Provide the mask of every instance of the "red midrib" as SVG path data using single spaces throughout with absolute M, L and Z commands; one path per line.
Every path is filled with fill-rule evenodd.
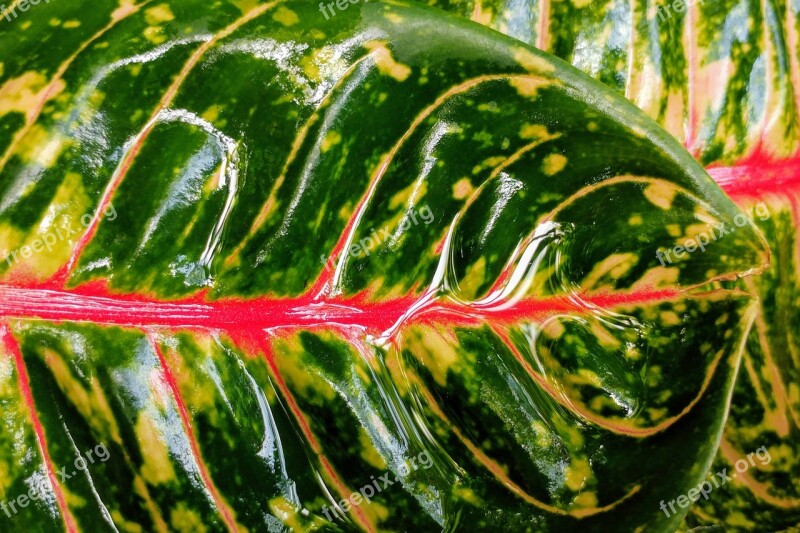
M 796 195 L 800 189 L 800 154 L 781 160 L 772 159 L 761 153 L 755 153 L 732 166 L 712 165 L 707 168 L 708 174 L 735 200 L 760 197 L 766 194 L 785 194 Z
M 414 295 L 372 303 L 362 296 L 327 299 L 314 292 L 329 281 L 324 274 L 308 295 L 296 298 L 263 298 L 252 300 L 235 300 L 205 301 L 202 296 L 178 301 L 158 301 L 135 295 L 112 294 L 99 283 L 87 284 L 73 290 L 63 290 L 61 280 L 41 286 L 16 287 L 0 285 L 0 319 L 31 318 L 59 321 L 79 321 L 134 326 L 192 327 L 225 330 L 260 330 L 282 327 L 305 327 L 327 322 L 361 326 L 372 332 L 384 332 L 403 319 L 418 300 Z M 495 310 L 440 301 L 431 302 L 415 313 L 417 318 L 427 321 L 440 320 L 449 324 L 476 324 L 489 319 L 500 324 L 562 312 L 584 312 L 592 308 L 651 302 L 678 297 L 681 293 L 674 289 L 605 295 L 583 296 L 579 298 L 559 297 L 523 300 L 509 309 Z M 756 154 L 731 167 L 711 166 L 707 171 L 734 200 L 744 200 L 770 194 L 794 193 L 800 184 L 800 155 L 778 161 Z
M 408 316 L 408 311 L 424 298 L 408 297 L 376 302 L 366 301 L 363 297 L 341 298 L 324 301 L 315 300 L 311 297 L 204 302 L 196 300 L 186 300 L 167 302 L 143 299 L 132 296 L 102 294 L 101 289 L 70 291 L 31 289 L 0 286 L 0 318 L 32 318 L 56 321 L 78 321 L 139 327 L 158 326 L 169 328 L 201 328 L 228 331 L 249 331 L 279 328 L 303 328 L 328 323 L 360 326 L 372 333 L 382 333 L 402 320 L 445 323 L 452 325 L 476 325 L 488 320 L 500 324 L 570 312 L 586 312 L 592 309 L 662 301 L 681 297 L 685 293 L 672 289 L 588 295 L 570 297 L 565 296 L 525 299 L 506 309 L 490 308 L 441 300 L 431 301 L 416 309 L 413 316 Z

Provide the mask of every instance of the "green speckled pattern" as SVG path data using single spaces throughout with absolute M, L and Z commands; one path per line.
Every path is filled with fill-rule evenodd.
M 728 280 L 762 271 L 769 261 L 766 243 L 752 220 L 700 251 L 663 262 L 657 254 L 744 215 L 682 146 L 624 98 L 552 56 L 468 21 L 417 4 L 373 2 L 351 6 L 327 19 L 313 3 L 248 1 L 110 3 L 51 0 L 0 24 L 0 253 L 0 402 L 0 503 L 14 500 L 39 478 L 44 494 L 0 522 L 33 531 L 136 531 L 489 530 L 500 524 L 521 532 L 605 529 L 672 531 L 687 510 L 666 517 L 658 505 L 697 485 L 714 458 L 757 302 L 750 292 L 724 286 Z M 108 457 L 72 474 L 75 455 L 105 445 Z M 345 499 L 372 486 L 376 492 L 351 504 Z
M 734 0 L 628 0 L 432 0 L 427 3 L 453 11 L 558 56 L 627 97 L 684 144 L 704 164 L 719 162 L 731 165 L 759 151 L 777 158 L 794 156 L 800 145 L 798 106 L 800 102 L 800 4 L 784 0 L 739 2 Z
M 757 222 L 769 242 L 773 263 L 764 275 L 739 284 L 742 289 L 760 295 L 759 316 L 748 342 L 720 454 L 710 472 L 733 471 L 735 463 L 764 445 L 775 461 L 754 467 L 694 506 L 686 527 L 721 525 L 732 531 L 778 531 L 800 525 L 800 494 L 797 490 L 800 419 L 800 284 L 798 228 L 800 207 L 797 179 L 798 171 L 800 79 L 800 46 L 798 38 L 800 5 L 790 1 L 732 2 L 725 0 L 685 2 L 582 2 L 566 0 L 517 2 L 481 0 L 433 3 L 553 53 L 626 96 L 677 138 L 705 165 L 730 167 L 715 174 L 745 211 L 761 210 Z

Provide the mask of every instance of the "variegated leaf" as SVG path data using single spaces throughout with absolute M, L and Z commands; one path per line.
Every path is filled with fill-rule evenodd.
M 684 514 L 663 515 L 658 502 L 698 484 L 715 454 L 744 341 L 757 310 L 749 293 L 723 288 L 723 281 L 764 269 L 768 260 L 761 235 L 681 146 L 623 98 L 552 57 L 466 21 L 415 5 L 373 3 L 323 10 L 308 2 L 184 1 L 135 4 L 43 2 L 3 27 L 0 103 L 4 133 L 0 189 L 0 301 L 4 406 L 0 497 L 17 503 L 7 522 L 33 530 L 138 530 L 488 529 L 499 523 L 520 530 L 599 528 L 675 530 Z M 662 254 L 725 223 L 730 231 L 699 251 Z M 16 498 L 36 483 L 42 493 L 23 507 Z M 96 459 L 77 469 L 75 455 Z

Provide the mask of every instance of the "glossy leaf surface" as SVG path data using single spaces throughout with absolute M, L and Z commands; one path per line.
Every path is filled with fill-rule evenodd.
M 605 527 L 675 529 L 683 515 L 664 516 L 658 503 L 697 484 L 714 456 L 745 339 L 757 309 L 749 293 L 722 288 L 722 281 L 762 270 L 769 259 L 763 240 L 749 219 L 706 249 L 664 261 L 658 253 L 743 215 L 682 147 L 620 96 L 548 55 L 442 12 L 413 5 L 369 3 L 325 16 L 312 3 L 184 2 L 92 5 L 91 11 L 79 2 L 43 3 L 1 33 L 0 109 L 4 133 L 0 189 L 0 225 L 3 388 L 2 495 L 8 501 L 37 483 L 45 493 L 6 518 L 31 530 L 118 530 L 355 529 L 487 529 L 500 522 L 522 531 Z M 76 456 L 103 444 L 108 457 L 72 471 Z M 375 492 L 350 506 L 344 499 L 371 486 Z
M 743 365 L 719 457 L 711 470 L 712 478 L 724 469 L 735 473 L 738 460 L 750 465 L 708 501 L 704 499 L 694 506 L 690 525 L 723 525 L 729 530 L 782 530 L 800 524 L 800 493 L 795 480 L 800 479 L 800 357 L 800 288 L 798 226 L 800 159 L 798 152 L 798 110 L 800 99 L 800 58 L 798 4 L 791 2 L 605 2 L 532 1 L 528 2 L 437 2 L 441 6 L 557 55 L 626 96 L 683 143 L 744 210 L 752 214 L 771 245 L 772 265 L 765 275 L 738 285 L 760 296 L 759 317 L 748 341 Z M 772 459 L 764 464 L 746 458 L 763 446 Z

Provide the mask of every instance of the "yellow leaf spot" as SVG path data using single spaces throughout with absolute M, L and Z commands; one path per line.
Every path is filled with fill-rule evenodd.
M 752 531 L 758 529 L 758 524 L 748 518 L 740 511 L 733 511 L 728 513 L 726 523 L 733 527 L 735 527 L 739 530 L 748 530 Z M 763 528 L 763 521 L 762 526 Z
M 363 502 L 359 507 L 365 514 L 369 523 L 375 524 L 384 522 L 390 515 L 389 509 L 375 501 L 368 502 L 370 503 Z
M 647 270 L 643 276 L 636 282 L 632 285 L 631 290 L 640 290 L 674 286 L 676 284 L 680 274 L 680 269 L 676 267 L 663 267 L 659 266 Z
M 329 150 L 340 143 L 342 139 L 341 135 L 335 130 L 330 130 L 325 136 L 321 144 L 321 151 L 324 153 L 328 152 Z
M 565 483 L 568 488 L 574 492 L 580 491 L 593 476 L 591 467 L 589 461 L 583 457 L 575 460 L 566 467 L 565 478 Z
M 481 24 L 485 26 L 491 26 L 493 15 L 491 9 L 484 9 L 482 0 L 476 0 L 474 4 L 473 11 L 471 17 L 472 20 Z
M 544 139 L 549 138 L 550 134 L 546 126 L 540 125 L 535 125 L 527 124 L 522 126 L 519 133 L 520 138 L 525 139 Z
M 671 184 L 663 182 L 658 182 L 648 186 L 644 191 L 645 197 L 654 205 L 664 210 L 669 210 L 676 194 L 676 188 Z
M 582 508 L 589 509 L 596 508 L 598 504 L 597 494 L 593 491 L 588 491 L 580 493 L 573 501 L 573 503 L 576 508 Z
M 70 20 L 63 23 L 62 27 L 66 29 L 72 29 L 80 27 L 81 23 L 77 20 Z
M 126 519 L 124 515 L 120 511 L 116 509 L 110 512 L 111 517 L 114 524 L 118 529 L 120 531 L 124 531 L 127 533 L 144 533 L 141 525 L 130 521 Z
M 278 496 L 268 501 L 268 505 L 272 515 L 276 517 L 292 531 L 302 532 L 310 531 L 314 531 L 325 526 L 328 523 L 318 517 L 314 517 L 311 524 L 305 523 L 305 520 L 301 520 L 299 513 L 302 511 L 284 496 Z
M 58 80 L 51 90 L 47 78 L 38 72 L 29 71 L 16 78 L 8 79 L 0 88 L 0 115 L 15 112 L 23 113 L 29 116 L 43 103 L 52 99 L 59 95 L 66 86 L 63 80 Z
M 547 176 L 552 176 L 561 171 L 567 165 L 567 158 L 560 154 L 555 153 L 549 155 L 544 158 L 542 169 Z
M 534 421 L 531 425 L 533 430 L 536 435 L 535 442 L 536 446 L 540 448 L 550 448 L 553 446 L 553 442 L 552 437 L 548 428 L 540 421 Z
M 45 168 L 51 168 L 69 142 L 68 139 L 58 133 L 51 134 L 48 130 L 38 124 L 34 124 L 30 129 L 17 146 L 17 152 L 21 159 L 28 163 L 35 163 Z
M 175 476 L 167 445 L 164 440 L 164 435 L 157 429 L 156 424 L 151 415 L 145 412 L 140 415 L 135 425 L 135 433 L 141 449 L 144 460 L 141 470 L 142 477 L 151 485 L 165 484 L 173 480 Z
M 396 13 L 388 12 L 385 16 L 386 19 L 395 24 L 401 24 L 404 20 L 404 18 Z
M 481 164 L 483 168 L 493 168 L 505 162 L 507 158 L 503 156 L 491 156 L 493 157 L 486 158 Z
M 486 262 L 485 257 L 481 256 L 478 260 L 469 267 L 467 269 L 463 278 L 459 283 L 459 288 L 461 291 L 463 296 L 469 298 L 474 297 L 477 291 L 484 281 L 486 273 Z
M 170 512 L 170 523 L 174 531 L 189 533 L 205 533 L 207 530 L 200 515 L 196 511 L 191 509 L 183 502 L 179 502 L 175 508 Z
M 70 508 L 82 508 L 87 504 L 86 499 L 82 497 L 78 494 L 74 492 L 70 491 L 68 487 L 62 486 L 62 490 L 64 494 L 67 503 Z
M 660 317 L 662 324 L 670 326 L 679 325 L 681 322 L 680 317 L 675 313 L 671 311 L 665 311 L 661 313 Z
M 668 409 L 664 408 L 651 408 L 647 410 L 648 414 L 651 423 L 657 423 L 665 419 L 669 413 Z
M 273 15 L 272 18 L 283 25 L 289 27 L 299 22 L 299 18 L 295 12 L 289 9 L 284 6 L 280 6 Z
M 285 381 L 295 393 L 309 399 L 314 393 L 330 402 L 337 397 L 336 391 L 323 379 L 309 370 L 302 362 L 306 356 L 306 352 L 297 337 L 276 342 L 275 352 L 283 355 L 276 358 L 276 362 Z
M 154 44 L 160 44 L 166 41 L 166 37 L 163 32 L 163 29 L 159 26 L 151 26 L 144 30 L 143 36 L 150 42 Z
M 517 47 L 514 52 L 514 57 L 520 65 L 530 72 L 542 73 L 553 72 L 555 69 L 554 65 L 545 59 L 525 48 Z
M 546 322 L 542 327 L 542 333 L 552 339 L 557 339 L 561 337 L 564 333 L 565 329 L 559 318 L 555 318 Z
M 387 464 L 384 458 L 378 453 L 368 435 L 364 429 L 360 427 L 359 436 L 359 443 L 362 449 L 360 455 L 362 459 L 379 470 L 384 470 L 387 468 Z
M 581 285 L 585 289 L 598 289 L 597 285 L 603 278 L 608 276 L 613 279 L 618 279 L 632 269 L 637 263 L 639 259 L 639 255 L 629 252 L 627 253 L 617 253 L 611 255 L 596 265 L 586 277 Z
M 122 443 L 115 417 L 104 393 L 97 380 L 92 380 L 88 391 L 83 384 L 74 377 L 67 363 L 60 354 L 50 349 L 44 349 L 42 355 L 56 381 L 60 390 L 68 395 L 75 407 L 84 419 L 88 421 L 93 429 L 105 438 L 109 437 L 117 443 Z
M 483 503 L 479 496 L 471 489 L 467 487 L 458 487 L 454 489 L 454 494 L 459 498 L 477 507 L 483 506 Z
M 646 374 L 646 382 L 649 387 L 654 388 L 658 386 L 661 382 L 663 378 L 662 373 L 662 368 L 658 364 L 647 369 Z
M 453 186 L 453 195 L 454 199 L 458 200 L 462 200 L 469 197 L 473 194 L 474 188 L 471 182 L 468 178 L 462 178 L 456 182 Z
M 615 337 L 599 322 L 593 321 L 590 327 L 592 333 L 600 345 L 608 349 L 618 349 L 621 345 L 621 341 Z
M 57 190 L 47 210 L 43 213 L 38 225 L 26 235 L 5 226 L 0 226 L 0 242 L 13 248 L 8 253 L 11 257 L 5 258 L 12 268 L 11 272 L 24 279 L 32 279 L 41 280 L 46 279 L 58 270 L 70 257 L 74 244 L 85 228 L 80 219 L 88 212 L 90 200 L 85 193 L 80 175 L 70 172 L 65 175 L 62 183 Z M 22 254 L 26 249 L 35 251 L 26 258 Z
M 394 210 L 401 206 L 413 204 L 423 198 L 427 192 L 427 181 L 423 181 L 422 183 L 412 182 L 405 188 L 399 191 L 392 196 L 390 200 L 389 207 L 390 210 Z
M 162 4 L 145 10 L 145 20 L 149 26 L 155 26 L 165 22 L 171 21 L 175 19 L 175 18 L 168 4 Z
M 209 107 L 201 116 L 202 118 L 211 123 L 215 123 L 219 117 L 220 109 L 221 111 L 221 106 L 215 104 Z
M 261 4 L 260 0 L 232 0 L 232 4 L 236 6 L 243 14 L 250 12 Z
M 381 73 L 391 77 L 402 83 L 411 73 L 411 68 L 396 61 L 387 47 L 385 41 L 370 41 L 364 45 L 370 51 L 376 66 Z
M 551 82 L 540 78 L 530 77 L 515 77 L 510 80 L 510 85 L 516 89 L 521 96 L 531 97 L 536 96 L 540 88 L 551 85 Z
M 458 354 L 451 344 L 443 337 L 435 331 L 419 328 L 409 333 L 405 340 L 403 347 L 420 359 L 439 385 L 445 386 L 447 381 L 447 373 L 459 360 Z

